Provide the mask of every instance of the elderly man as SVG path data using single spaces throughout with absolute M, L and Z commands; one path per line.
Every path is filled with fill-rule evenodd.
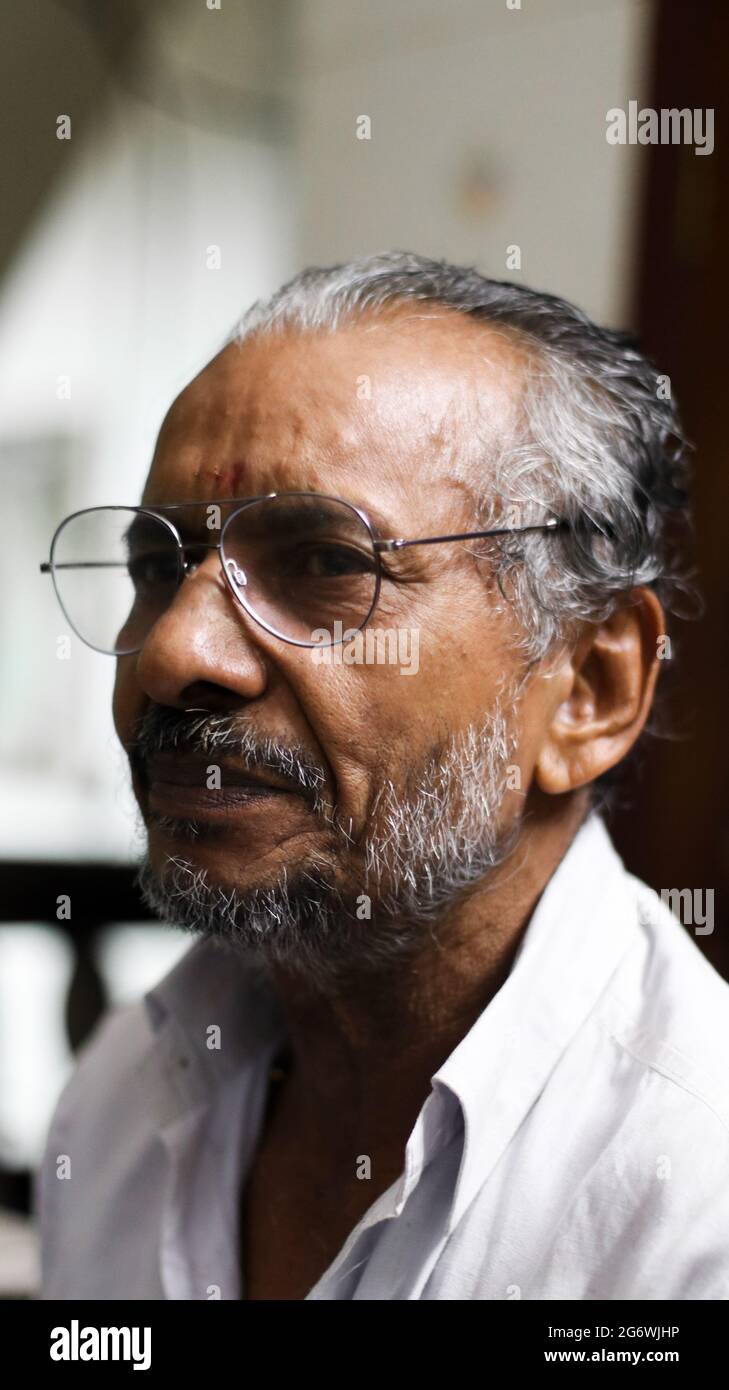
M 665 645 L 664 615 L 677 574 L 666 535 L 684 506 L 682 438 L 655 371 L 626 340 L 559 299 L 400 252 L 304 273 L 246 315 L 228 344 L 175 401 L 162 427 L 142 504 L 81 512 L 58 527 L 49 564 L 66 617 L 82 639 L 117 658 L 114 714 L 149 840 L 140 882 L 153 909 L 199 939 L 143 1002 L 110 1015 L 87 1045 L 55 1113 L 39 1183 L 46 1298 L 242 1299 L 717 1299 L 729 1296 L 729 991 L 666 906 L 623 868 L 596 808 L 606 776 L 630 751 L 645 726 Z M 391 637 L 407 633 L 409 661 L 397 664 Z

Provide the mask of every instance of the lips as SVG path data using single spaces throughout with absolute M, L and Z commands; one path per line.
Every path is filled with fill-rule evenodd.
M 149 810 L 164 815 L 188 816 L 201 815 L 210 816 L 223 815 L 256 803 L 292 794 L 295 789 L 269 775 L 222 760 L 216 760 L 214 752 L 203 757 L 174 752 L 154 755 L 145 765 L 143 779 Z

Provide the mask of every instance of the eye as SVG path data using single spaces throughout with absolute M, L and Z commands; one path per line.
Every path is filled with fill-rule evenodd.
M 297 552 L 295 559 L 295 566 L 306 578 L 323 579 L 332 579 L 349 577 L 372 572 L 375 566 L 372 557 L 350 547 L 334 545 L 317 545 Z
M 178 568 L 175 557 L 167 553 L 150 551 L 146 553 L 130 556 L 126 566 L 136 591 L 174 583 L 178 576 Z

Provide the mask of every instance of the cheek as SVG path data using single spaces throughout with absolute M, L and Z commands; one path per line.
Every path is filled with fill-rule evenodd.
M 413 611 L 413 625 L 406 627 L 374 623 L 347 643 L 315 652 L 311 664 L 297 673 L 297 694 L 318 739 L 330 759 L 377 771 L 379 782 L 386 776 L 397 777 L 397 761 L 412 765 L 451 734 L 478 722 L 494 709 L 500 692 L 516 672 L 517 663 L 494 623 L 486 621 L 480 610 L 475 621 L 465 623 L 452 601 L 423 621 L 423 615 Z M 395 754 L 395 765 L 387 761 Z
M 372 801 L 383 781 L 389 776 L 398 781 L 400 756 L 398 732 L 404 721 L 399 711 L 398 690 L 409 682 L 399 677 L 396 669 L 366 665 L 346 665 L 336 657 L 299 671 L 291 682 L 297 703 L 332 774 L 338 807 L 343 814 L 352 817 L 357 828 L 363 825 Z
M 115 680 L 112 701 L 112 715 L 117 735 L 122 743 L 129 742 L 131 735 L 131 731 L 135 722 L 142 712 L 143 696 L 134 674 L 135 657 L 122 657 L 117 660 Z

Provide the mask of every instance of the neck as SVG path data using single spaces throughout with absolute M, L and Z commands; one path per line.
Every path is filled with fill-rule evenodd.
M 273 979 L 288 1025 L 292 1060 L 285 1086 L 285 1101 L 294 1126 L 316 1144 L 348 1150 L 366 1140 L 366 1151 L 393 1148 L 400 1153 L 430 1089 L 430 1078 L 462 1039 L 506 979 L 539 896 L 566 851 L 584 814 L 584 807 L 572 808 L 558 825 L 537 815 L 527 821 L 521 838 L 510 858 L 490 875 L 487 883 L 442 917 L 432 933 L 424 934 L 423 949 L 415 956 L 381 971 L 347 978 L 336 993 L 322 995 L 298 975 L 276 966 Z

